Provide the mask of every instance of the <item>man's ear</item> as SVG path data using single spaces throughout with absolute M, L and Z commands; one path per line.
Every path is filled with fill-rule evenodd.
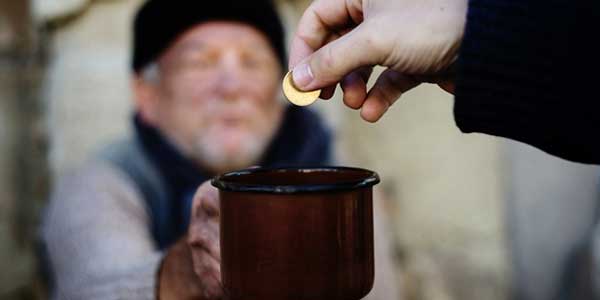
M 133 74 L 131 81 L 133 96 L 136 110 L 139 114 L 143 121 L 150 125 L 155 125 L 159 117 L 158 115 L 159 107 L 158 99 L 159 97 L 156 85 L 145 80 L 139 74 Z

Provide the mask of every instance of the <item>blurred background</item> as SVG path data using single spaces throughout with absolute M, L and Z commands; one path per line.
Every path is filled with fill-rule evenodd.
M 362 122 L 357 113 L 341 105 L 339 92 L 332 101 L 319 101 L 313 107 L 325 115 L 336 134 L 337 150 L 344 164 L 376 170 L 383 179 L 378 188 L 385 196 L 394 248 L 395 266 L 399 272 L 398 284 L 402 286 L 402 299 L 462 300 L 477 299 L 552 299 L 561 287 L 569 260 L 578 245 L 585 243 L 596 221 L 597 205 L 600 201 L 600 172 L 598 168 L 560 160 L 528 146 L 505 140 L 477 134 L 462 135 L 455 125 L 452 116 L 453 98 L 436 87 L 424 85 L 408 93 L 376 125 Z M 0 299 L 45 299 L 40 277 L 41 271 L 35 255 L 37 225 L 53 181 L 82 162 L 100 145 L 128 131 L 131 108 L 129 84 L 129 59 L 131 19 L 141 0 L 0 0 Z M 304 0 L 277 0 L 281 13 L 290 32 L 310 1 Z

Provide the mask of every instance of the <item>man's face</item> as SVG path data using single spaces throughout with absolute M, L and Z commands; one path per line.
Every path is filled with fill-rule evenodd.
M 281 122 L 284 104 L 279 97 L 279 85 L 282 72 L 275 53 L 268 40 L 261 32 L 248 25 L 231 22 L 207 22 L 199 25 L 184 33 L 158 60 L 158 78 L 155 82 L 145 87 L 151 100 L 142 105 L 138 105 L 145 120 L 156 127 L 187 156 L 203 167 L 214 172 L 223 172 L 246 167 L 257 163 Z

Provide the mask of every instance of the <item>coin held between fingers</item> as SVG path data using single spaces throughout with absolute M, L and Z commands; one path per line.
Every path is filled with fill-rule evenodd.
M 296 88 L 293 82 L 292 75 L 291 71 L 286 74 L 284 78 L 282 86 L 283 86 L 283 91 L 288 100 L 292 103 L 298 106 L 306 106 L 311 104 L 315 102 L 319 97 L 321 90 L 317 90 L 306 92 L 300 90 Z

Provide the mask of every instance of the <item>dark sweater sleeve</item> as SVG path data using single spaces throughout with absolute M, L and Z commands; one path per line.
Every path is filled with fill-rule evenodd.
M 600 164 L 600 106 L 599 71 L 600 49 L 598 45 L 600 13 L 600 0 L 470 0 L 464 39 L 459 54 L 456 94 L 454 112 L 457 125 L 464 133 L 477 132 L 504 137 L 527 143 L 559 157 L 578 162 Z

